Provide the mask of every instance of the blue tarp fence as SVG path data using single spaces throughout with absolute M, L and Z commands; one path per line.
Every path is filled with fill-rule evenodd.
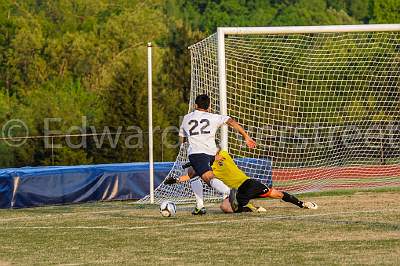
M 7 169 L 0 170 L 0 208 L 19 208 L 48 205 L 87 202 L 91 201 L 110 200 L 140 199 L 149 193 L 149 163 L 124 163 L 122 164 L 89 165 L 54 167 L 30 167 Z M 161 183 L 172 167 L 174 163 L 156 163 L 154 182 L 156 187 Z
M 59 204 L 79 203 L 92 201 L 113 200 L 139 199 L 145 196 L 149 193 L 149 163 L 123 163 L 121 164 L 87 165 L 54 167 L 28 167 L 20 168 L 0 169 L 0 208 L 20 208 Z M 239 167 L 243 166 L 242 168 L 249 176 L 264 179 L 264 183 L 272 186 L 271 175 L 271 162 L 267 160 L 241 158 L 236 161 Z M 155 172 L 154 183 L 156 188 L 163 181 L 173 166 L 172 162 L 154 164 Z

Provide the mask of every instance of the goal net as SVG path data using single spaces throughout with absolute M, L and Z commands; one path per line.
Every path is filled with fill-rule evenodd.
M 226 102 L 225 112 L 243 125 L 257 143 L 256 149 L 248 149 L 240 135 L 230 130 L 227 135 L 229 152 L 237 161 L 241 169 L 251 177 L 273 186 L 294 193 L 350 188 L 372 188 L 384 186 L 400 186 L 400 25 L 391 25 L 389 30 L 378 30 L 374 24 L 370 31 L 368 27 L 345 30 L 343 26 L 337 26 L 338 32 L 333 32 L 333 26 L 312 28 L 321 28 L 321 32 L 310 32 L 309 28 L 289 27 L 293 32 L 279 33 L 275 27 L 270 33 L 267 28 L 247 32 L 246 28 L 235 28 L 221 37 L 215 34 L 190 47 L 192 68 L 190 108 L 198 94 L 205 93 L 212 97 L 211 111 L 219 114 L 225 107 L 220 104 Z M 171 199 L 177 202 L 194 200 L 189 184 L 169 185 L 162 183 L 155 191 L 155 200 Z M 177 177 L 183 174 L 182 164 L 187 162 L 186 146 L 182 145 L 170 176 Z M 224 72 L 226 94 L 221 96 L 221 74 L 218 63 L 218 42 L 223 38 Z M 205 184 L 205 199 L 212 199 L 220 196 Z

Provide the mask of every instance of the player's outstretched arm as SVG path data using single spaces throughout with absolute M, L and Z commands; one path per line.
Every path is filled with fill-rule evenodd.
M 226 123 L 228 125 L 237 131 L 242 135 L 245 140 L 246 143 L 249 148 L 254 148 L 256 147 L 256 143 L 247 133 L 239 123 L 235 120 L 231 118 L 230 117 Z

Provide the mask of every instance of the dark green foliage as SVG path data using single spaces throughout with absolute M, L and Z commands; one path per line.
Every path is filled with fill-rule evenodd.
M 355 24 L 355 20 L 350 17 L 344 10 L 338 10 L 328 7 L 325 1 L 317 0 L 298 0 L 295 4 L 281 7 L 279 14 L 275 18 L 272 25 L 324 25 L 347 24 Z
M 193 29 L 208 33 L 211 33 L 215 31 L 217 27 L 228 26 L 265 26 L 270 25 L 278 9 L 278 5 L 274 4 L 274 1 L 262 0 L 252 0 L 248 1 L 242 0 L 224 0 L 220 1 L 204 0 L 193 1 L 181 0 L 169 0 L 169 6 L 176 5 L 175 9 L 170 8 L 176 17 L 183 19 L 184 23 L 191 27 Z
M 372 22 L 375 23 L 400 23 L 400 2 L 397 0 L 375 0 L 373 1 L 372 10 L 373 8 L 372 15 L 373 19 Z

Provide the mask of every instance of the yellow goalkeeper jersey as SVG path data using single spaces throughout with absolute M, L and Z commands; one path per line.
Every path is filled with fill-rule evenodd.
M 228 187 L 238 189 L 243 182 L 249 178 L 244 172 L 239 169 L 232 158 L 227 151 L 220 151 L 219 154 L 222 158 L 222 160 L 215 160 L 213 164 L 212 163 L 212 168 L 213 172 L 217 178 L 224 182 Z

